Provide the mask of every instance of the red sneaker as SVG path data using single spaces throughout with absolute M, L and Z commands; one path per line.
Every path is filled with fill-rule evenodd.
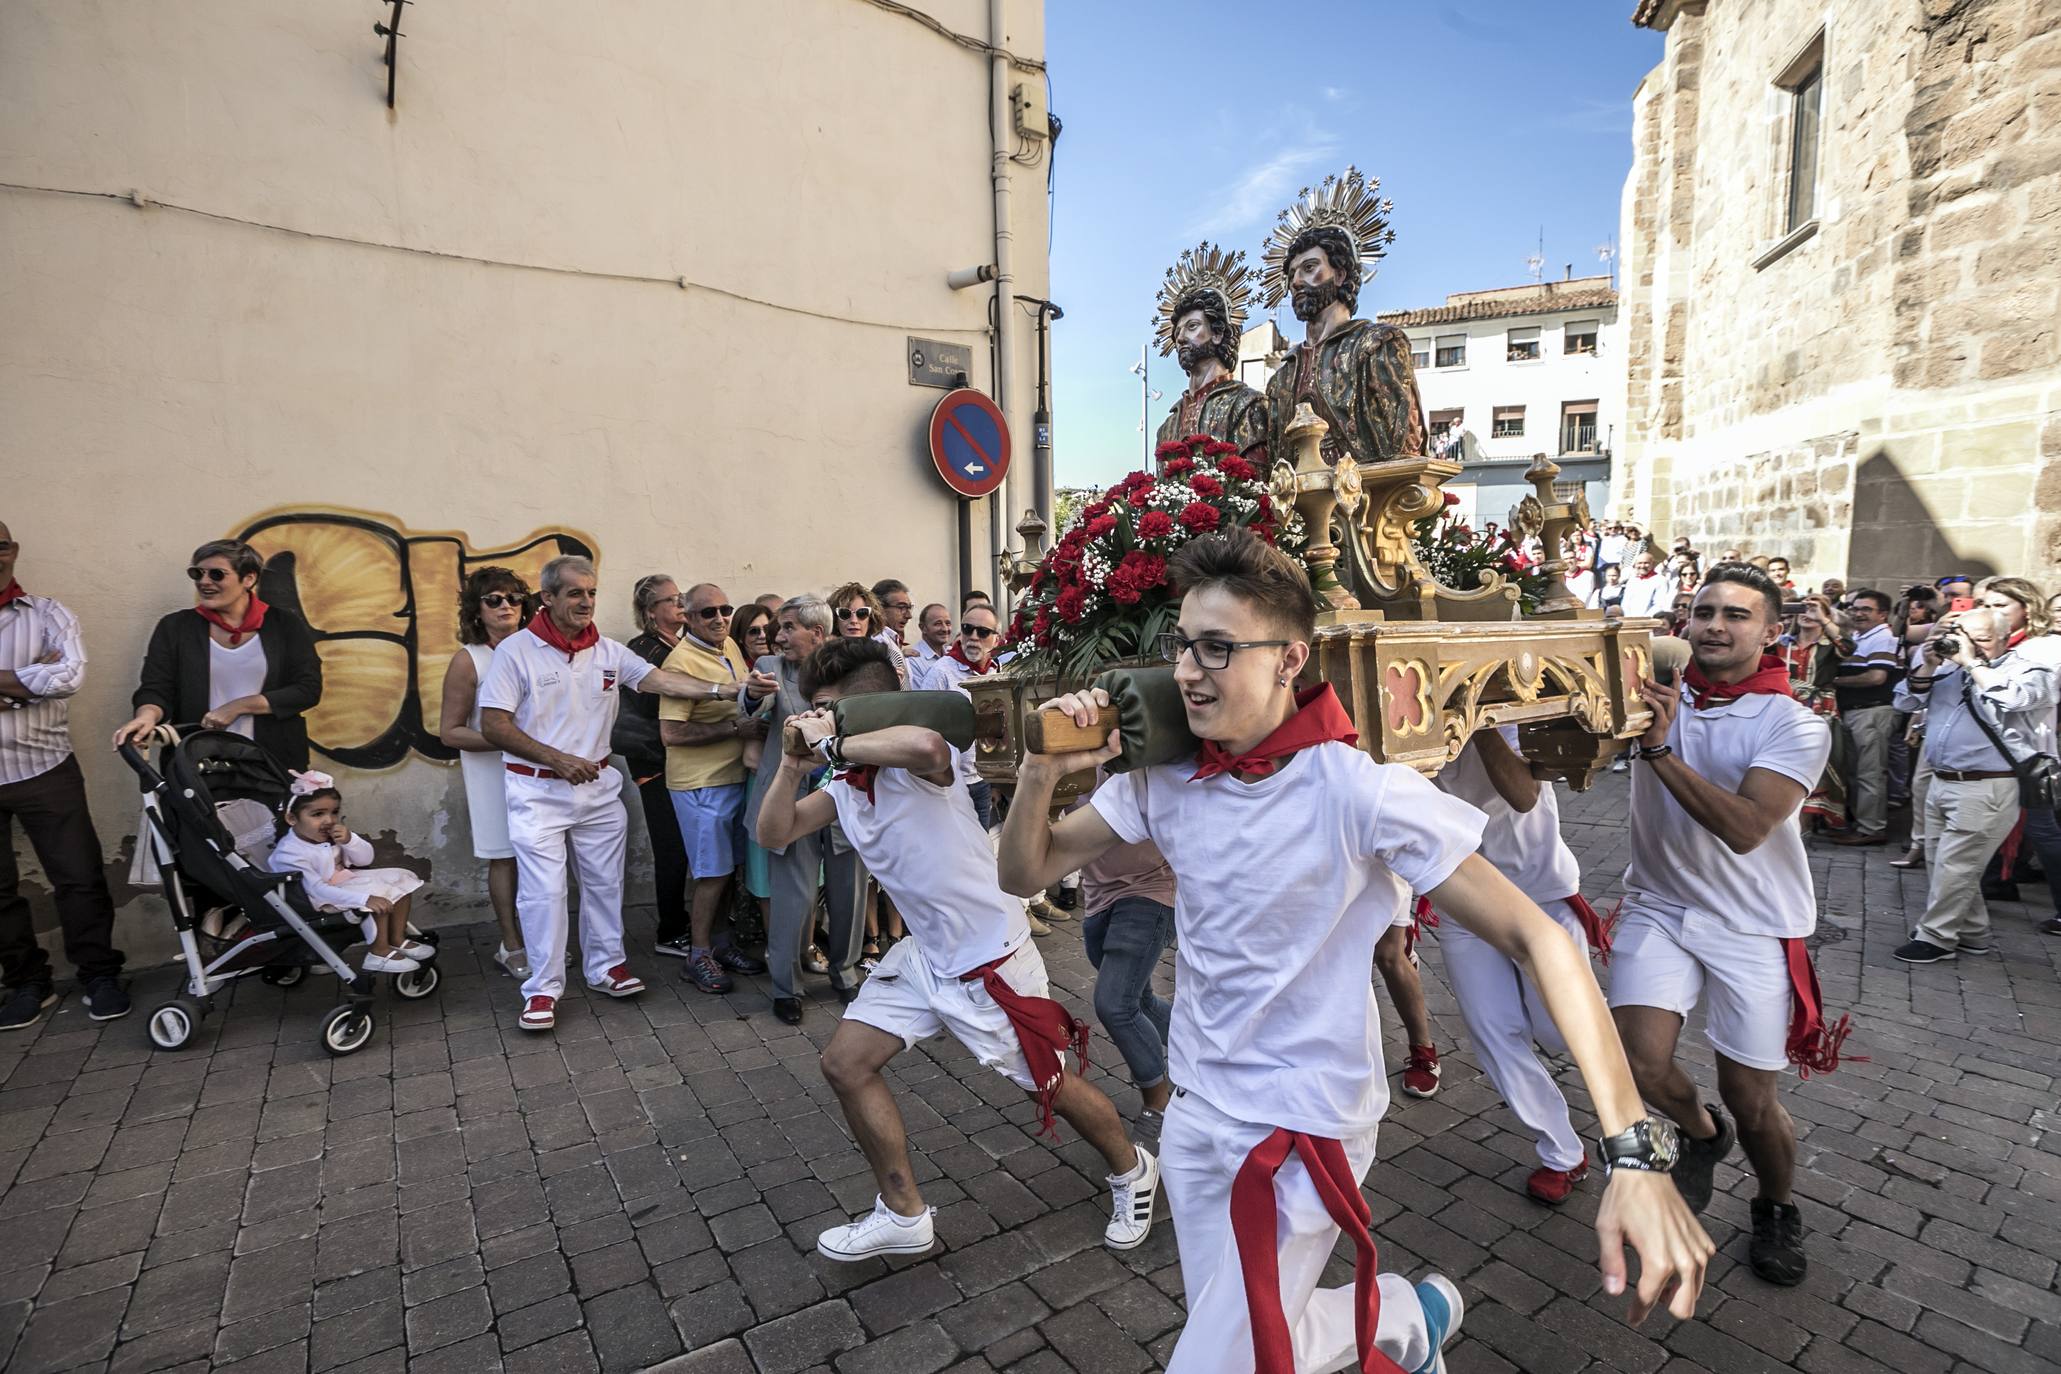
M 1441 1071 L 1436 1048 L 1430 1045 L 1412 1045 L 1402 1077 L 1402 1087 L 1405 1092 L 1418 1098 L 1430 1098 L 1438 1092 Z
M 522 1029 L 534 1031 L 549 1030 L 555 1026 L 555 998 L 538 994 L 529 998 L 519 1018 L 519 1025 Z
M 622 998 L 633 996 L 645 990 L 644 982 L 629 972 L 626 964 L 620 964 L 610 969 L 603 980 L 598 982 L 590 981 L 588 985 L 591 989 L 613 997 Z
M 1526 1189 L 1530 1196 L 1542 1203 L 1556 1206 L 1566 1201 L 1576 1186 L 1585 1179 L 1589 1171 L 1589 1162 L 1585 1159 L 1572 1169 L 1564 1170 L 1542 1167 L 1534 1171 L 1527 1180 Z

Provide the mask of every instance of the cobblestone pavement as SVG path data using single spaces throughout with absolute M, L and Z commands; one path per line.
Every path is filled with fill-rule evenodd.
M 870 1204 L 874 1188 L 814 1064 L 836 1010 L 819 981 L 802 1029 L 773 1020 L 762 986 L 717 999 L 687 989 L 668 960 L 659 987 L 630 1003 L 572 998 L 553 1037 L 515 1030 L 516 990 L 488 964 L 489 929 L 448 930 L 443 991 L 423 1005 L 382 1000 L 376 1041 L 355 1057 L 331 1061 L 316 1044 L 316 1020 L 333 1002 L 319 979 L 285 993 L 246 983 L 183 1054 L 150 1053 L 139 1012 L 173 984 L 167 969 L 137 977 L 138 1016 L 95 1028 L 73 999 L 41 1027 L 0 1047 L 0 1364 L 9 1369 L 472 1370 L 686 1369 L 706 1374 L 956 1370 L 1127 1374 L 1162 1362 L 1182 1320 L 1171 1225 L 1122 1258 L 1103 1251 L 1100 1162 L 1075 1138 L 1053 1149 L 1028 1135 L 1029 1104 L 951 1045 L 932 1041 L 892 1070 L 943 1244 L 920 1263 L 832 1265 L 812 1252 L 818 1228 Z M 1599 1292 L 1592 1232 L 1598 1182 L 1556 1213 L 1520 1195 L 1532 1148 L 1461 1051 L 1435 1101 L 1397 1100 L 1371 1183 L 1384 1267 L 1451 1273 L 1470 1303 L 1454 1371 L 1737 1373 L 1766 1370 L 2027 1373 L 2061 1367 L 2061 1143 L 2053 1072 L 2061 1028 L 2055 942 L 2033 931 L 2034 907 L 1999 906 L 1997 956 L 1914 970 L 1889 958 L 1924 883 L 1887 867 L 1885 851 L 1822 851 L 1814 858 L 1825 903 L 1819 965 L 1829 1004 L 1857 1011 L 1856 1063 L 1792 1089 L 1813 1271 L 1800 1289 L 1769 1288 L 1743 1267 L 1749 1181 L 1727 1166 L 1707 1220 L 1722 1248 L 1698 1321 L 1629 1328 Z M 1622 778 L 1566 802 L 1567 830 L 1601 899 L 1624 858 Z M 1071 925 L 1042 944 L 1062 993 L 1085 1007 L 1090 976 Z M 1449 1047 L 1460 1029 L 1430 942 L 1427 983 Z M 1136 1095 L 1105 1078 L 1128 1114 Z

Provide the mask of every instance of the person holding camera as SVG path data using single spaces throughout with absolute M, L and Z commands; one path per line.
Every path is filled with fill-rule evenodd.
M 2048 657 L 2028 655 L 2010 646 L 2009 616 L 1986 606 L 1945 616 L 1926 643 L 1919 670 L 1909 675 L 1898 704 L 1927 712 L 1925 755 L 1933 770 L 1926 800 L 1926 847 L 1931 879 L 1926 908 L 1911 940 L 1894 951 L 1906 963 L 1932 963 L 1955 959 L 1959 953 L 1984 954 L 1991 950 L 1990 915 L 1980 888 L 1984 866 L 2016 825 L 2021 807 L 2016 762 L 2055 750 L 2056 666 Z

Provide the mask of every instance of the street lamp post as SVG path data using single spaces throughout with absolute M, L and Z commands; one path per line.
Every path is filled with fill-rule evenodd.
M 1146 470 L 1150 470 L 1153 464 L 1152 430 L 1150 424 L 1150 407 L 1152 402 L 1163 399 L 1163 393 L 1151 388 L 1149 380 L 1149 346 L 1141 346 L 1140 359 L 1129 370 L 1141 379 L 1141 418 L 1139 428 L 1143 441 Z

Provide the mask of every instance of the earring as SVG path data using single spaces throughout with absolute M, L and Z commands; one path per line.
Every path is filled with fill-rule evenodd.
M 1277 677 L 1277 686 L 1284 688 L 1287 686 L 1285 676 L 1281 677 Z

